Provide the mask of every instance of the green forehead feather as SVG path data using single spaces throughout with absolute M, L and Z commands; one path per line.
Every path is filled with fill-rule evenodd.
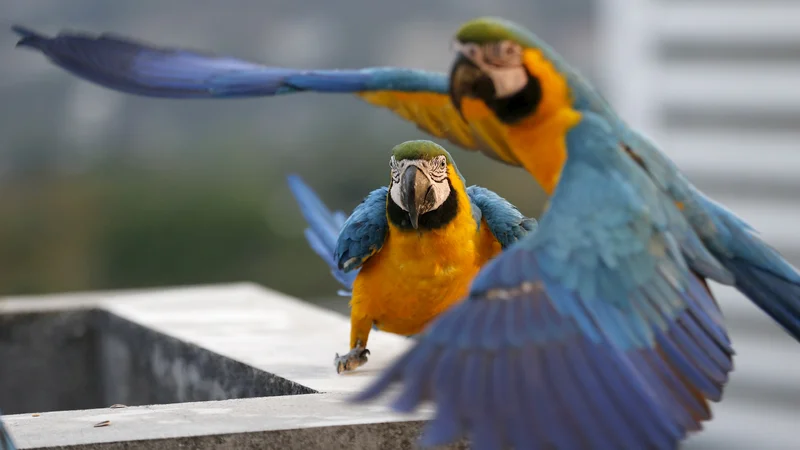
M 450 154 L 441 146 L 431 141 L 425 140 L 413 140 L 404 142 L 396 146 L 392 150 L 392 154 L 396 160 L 412 159 L 421 159 L 430 160 L 438 156 L 444 155 L 448 163 L 454 170 L 457 175 L 465 185 L 465 179 L 458 169 Z
M 429 160 L 439 156 L 444 155 L 450 164 L 454 164 L 450 154 L 441 146 L 433 142 L 425 140 L 414 140 L 404 142 L 396 146 L 392 150 L 392 154 L 396 160 L 413 159 L 422 159 Z
M 493 17 L 482 17 L 466 22 L 458 31 L 455 38 L 462 43 L 469 43 L 482 44 L 510 40 L 528 48 L 534 48 L 538 47 L 537 40 L 535 36 L 523 27 L 505 19 Z

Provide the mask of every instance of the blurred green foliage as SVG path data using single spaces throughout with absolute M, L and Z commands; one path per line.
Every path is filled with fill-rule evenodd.
M 338 289 L 324 263 L 308 248 L 302 233 L 305 224 L 284 181 L 287 173 L 297 172 L 318 192 L 329 207 L 349 212 L 371 190 L 388 182 L 388 150 L 403 139 L 377 138 L 362 140 L 355 149 L 346 129 L 313 139 L 326 145 L 313 151 L 301 147 L 271 151 L 261 143 L 242 137 L 201 142 L 177 152 L 183 156 L 176 161 L 142 163 L 123 154 L 96 164 L 93 169 L 77 174 L 59 174 L 36 162 L 37 148 L 30 148 L 30 170 L 6 180 L 0 188 L 0 295 L 253 281 L 302 298 L 329 297 Z M 469 184 L 480 184 L 494 189 L 520 207 L 526 214 L 538 215 L 544 196 L 523 171 L 498 164 L 480 155 L 468 153 L 443 143 L 452 153 Z

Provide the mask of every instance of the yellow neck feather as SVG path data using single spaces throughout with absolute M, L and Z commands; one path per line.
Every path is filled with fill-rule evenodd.
M 564 108 L 543 121 L 533 124 L 525 122 L 509 127 L 509 141 L 516 157 L 522 165 L 536 180 L 548 195 L 552 195 L 559 180 L 561 172 L 567 157 L 566 134 L 580 119 L 580 113 L 570 108 Z
M 562 169 L 567 157 L 566 134 L 580 119 L 580 113 L 573 109 L 567 78 L 558 71 L 552 63 L 538 49 L 527 49 L 523 55 L 523 63 L 531 75 L 537 78 L 541 86 L 542 98 L 534 114 L 518 123 L 510 126 L 508 136 L 513 153 L 523 166 L 537 181 L 548 195 L 552 195 L 559 180 Z

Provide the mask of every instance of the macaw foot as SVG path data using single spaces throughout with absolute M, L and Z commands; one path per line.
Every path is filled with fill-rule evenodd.
M 337 352 L 334 362 L 334 364 L 339 374 L 346 371 L 351 371 L 367 363 L 368 359 L 367 356 L 371 352 L 363 346 L 358 345 L 349 352 L 340 356 Z

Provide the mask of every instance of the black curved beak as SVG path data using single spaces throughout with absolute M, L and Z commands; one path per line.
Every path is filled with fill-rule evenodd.
M 432 185 L 429 179 L 422 170 L 415 166 L 411 166 L 406 168 L 401 177 L 400 186 L 402 206 L 408 213 L 411 226 L 416 230 L 419 225 L 419 217 L 433 208 L 435 204 L 435 193 Z
M 482 71 L 479 67 L 462 53 L 459 52 L 451 67 L 449 82 L 449 92 L 452 103 L 463 119 L 462 103 L 464 96 L 473 96 L 478 94 L 478 87 L 487 84 L 493 89 L 493 85 L 491 81 Z

